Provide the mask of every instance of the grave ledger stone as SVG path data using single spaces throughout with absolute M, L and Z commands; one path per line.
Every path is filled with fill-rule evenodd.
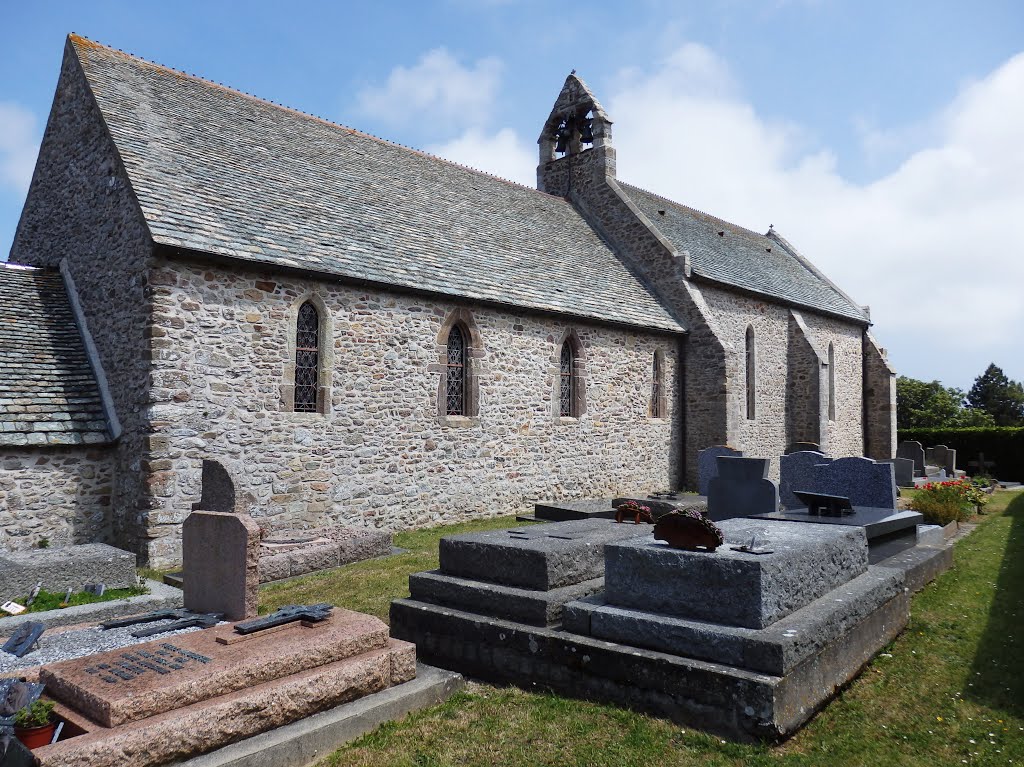
M 201 511 L 194 511 L 187 517 L 183 525 L 184 607 L 190 610 L 202 613 L 223 613 L 227 620 L 242 620 L 256 616 L 259 580 L 260 527 L 248 515 Z

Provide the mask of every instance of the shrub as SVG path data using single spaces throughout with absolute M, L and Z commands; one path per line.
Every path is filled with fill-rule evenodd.
M 938 483 L 929 483 L 920 488 L 911 502 L 911 508 L 922 513 L 927 523 L 932 524 L 945 525 L 955 521 L 964 521 L 977 509 L 986 504 L 990 498 L 983 491 L 968 480 L 956 480 Z

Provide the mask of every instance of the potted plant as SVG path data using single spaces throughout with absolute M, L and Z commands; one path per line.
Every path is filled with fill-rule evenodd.
M 51 742 L 57 723 L 53 721 L 52 712 L 55 704 L 51 701 L 36 700 L 28 706 L 18 710 L 15 715 L 15 735 L 30 750 L 47 745 Z

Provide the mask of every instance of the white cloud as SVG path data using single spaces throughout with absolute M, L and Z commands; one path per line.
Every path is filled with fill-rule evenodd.
M 475 168 L 533 188 L 536 184 L 537 149 L 525 144 L 512 129 L 503 129 L 494 134 L 488 134 L 477 128 L 471 128 L 456 139 L 428 147 L 427 151 L 455 162 Z
M 38 142 L 36 138 L 36 119 L 32 112 L 16 104 L 9 102 L 0 102 L 0 184 L 8 185 L 19 193 L 27 192 L 38 152 Z
M 690 44 L 649 73 L 626 72 L 606 103 L 614 120 L 619 177 L 761 232 L 772 224 L 858 301 L 871 304 L 878 337 L 893 349 L 895 364 L 908 374 L 965 386 L 994 358 L 1017 380 L 1024 378 L 1024 300 L 1024 228 L 1017 223 L 1024 209 L 1024 105 L 1024 53 L 1012 59 L 984 79 L 966 86 L 948 108 L 928 121 L 927 147 L 918 143 L 893 172 L 868 184 L 853 184 L 839 175 L 833 154 L 827 149 L 807 147 L 805 133 L 793 125 L 773 123 L 758 114 L 736 89 L 724 64 L 707 50 Z
M 443 126 L 476 126 L 484 124 L 490 120 L 502 68 L 499 60 L 492 57 L 483 58 L 468 66 L 464 66 L 443 47 L 426 52 L 413 67 L 397 67 L 391 71 L 385 84 L 361 89 L 357 97 L 357 108 L 361 113 L 391 125 L 401 125 L 412 121 L 439 123 Z

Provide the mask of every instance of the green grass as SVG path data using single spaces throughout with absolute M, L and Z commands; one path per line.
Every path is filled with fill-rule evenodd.
M 394 538 L 394 545 L 407 551 L 403 554 L 356 563 L 334 570 L 268 586 L 261 588 L 259 612 L 263 614 L 288 604 L 305 604 L 328 602 L 338 606 L 376 616 L 387 622 L 390 602 L 394 599 L 408 596 L 408 576 L 413 573 L 438 568 L 438 542 L 442 535 L 506 528 L 527 524 L 516 521 L 514 516 L 506 516 L 435 528 L 397 533 Z
M 690 728 L 613 707 L 477 683 L 448 701 L 382 726 L 331 755 L 320 765 L 400 765 L 414 767 L 478 765 L 674 765 L 911 766 L 1024 764 L 1024 493 L 1000 492 L 993 498 L 975 531 L 956 545 L 955 567 L 914 597 L 909 627 L 869 665 L 867 669 L 797 735 L 778 747 L 731 744 Z M 408 554 L 349 567 L 263 590 L 264 608 L 292 601 L 324 599 L 385 617 L 389 599 L 407 594 L 407 574 L 437 566 L 437 541 L 442 534 L 512 525 L 507 518 L 397 535 L 396 544 L 411 550 Z
M 149 592 L 143 587 L 132 587 L 123 589 L 107 589 L 101 597 L 85 592 L 73 592 L 67 604 L 63 604 L 65 592 L 52 592 L 41 590 L 32 605 L 28 608 L 27 613 L 37 613 L 57 609 L 62 606 L 67 607 L 118 600 L 141 595 Z M 21 603 L 27 601 L 22 598 Z

